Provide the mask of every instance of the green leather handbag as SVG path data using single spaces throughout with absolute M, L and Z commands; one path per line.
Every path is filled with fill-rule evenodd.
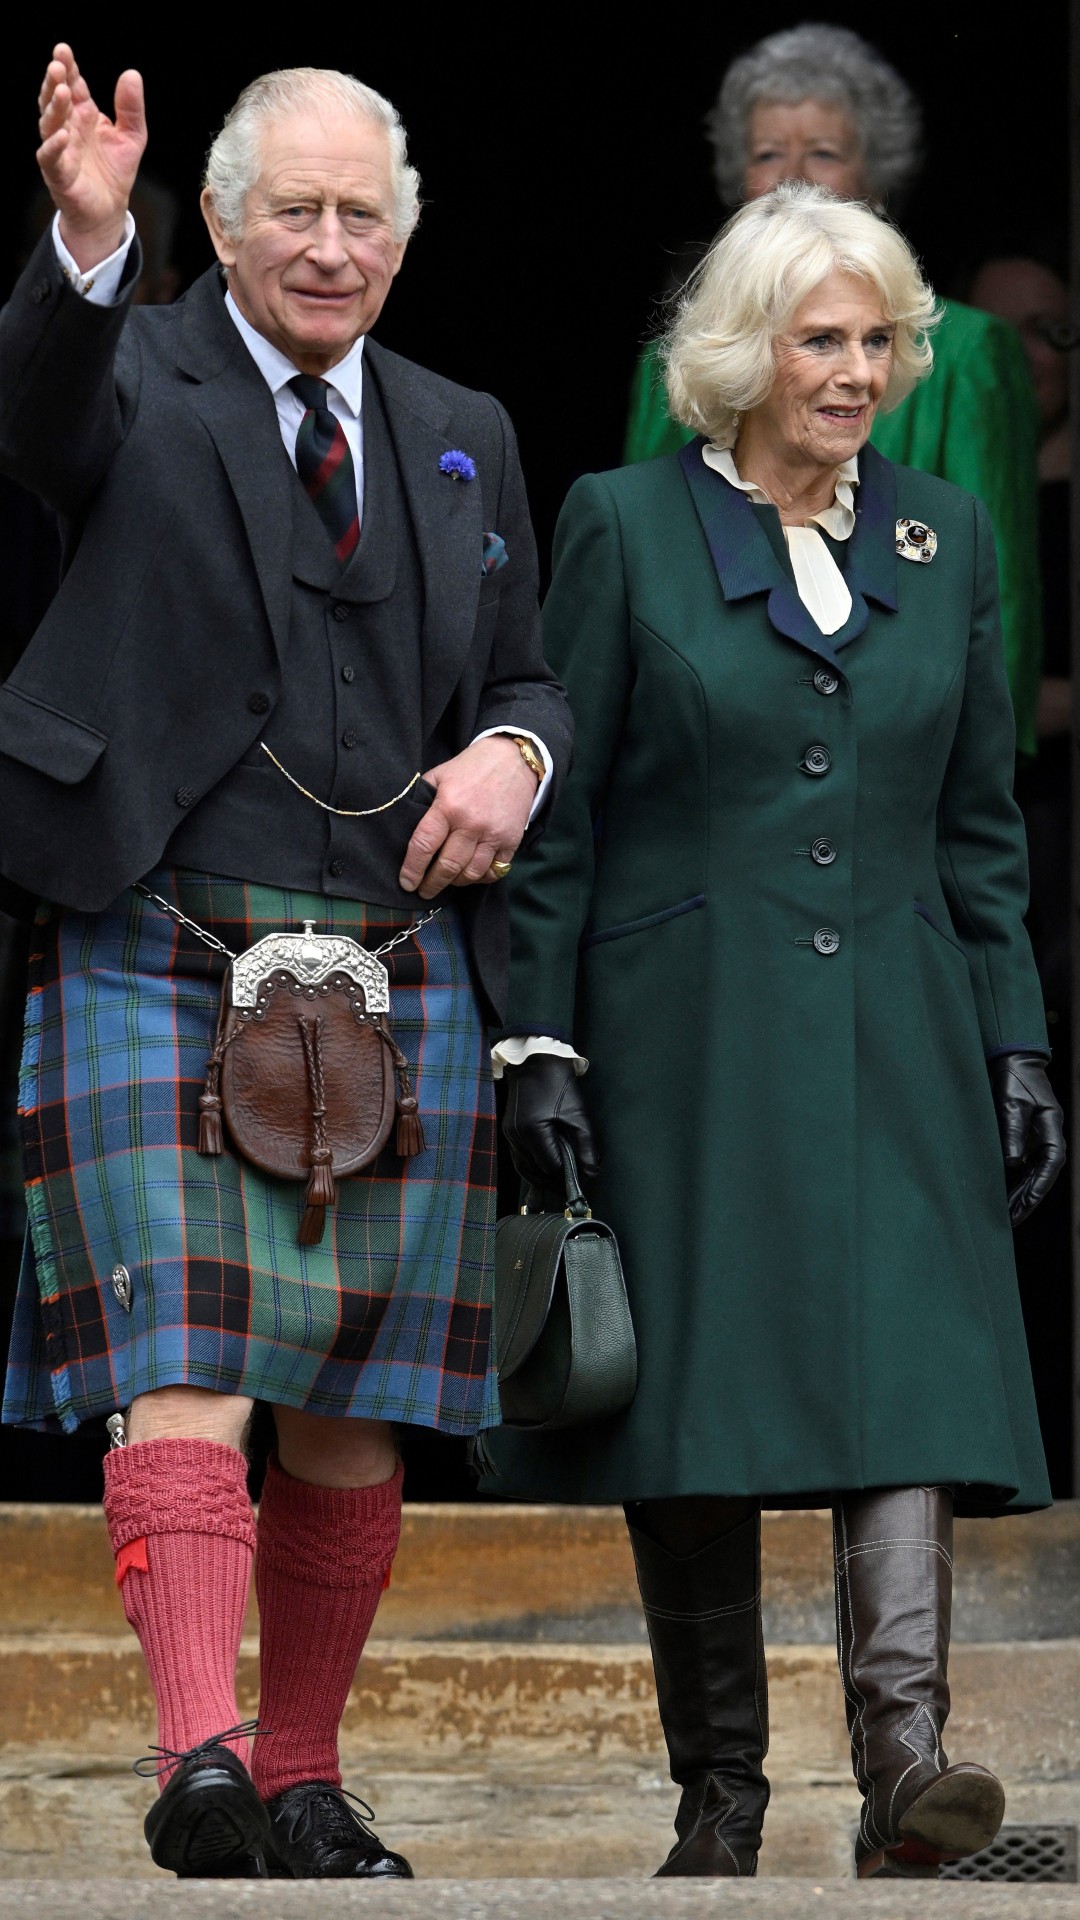
M 540 1197 L 530 1188 L 518 1213 L 502 1217 L 497 1224 L 495 1263 L 495 1351 L 503 1424 L 518 1429 L 553 1430 L 600 1420 L 624 1409 L 633 1398 L 637 1377 L 636 1345 L 616 1238 L 610 1228 L 594 1218 L 581 1192 L 570 1144 L 561 1142 L 566 1193 L 564 1208 L 544 1211 Z

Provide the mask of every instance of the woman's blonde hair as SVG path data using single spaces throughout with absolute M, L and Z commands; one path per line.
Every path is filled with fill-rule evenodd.
M 713 439 L 729 431 L 736 417 L 758 405 L 767 395 L 775 376 L 775 343 L 801 302 L 833 271 L 840 270 L 870 282 L 879 294 L 885 316 L 895 327 L 892 367 L 880 410 L 893 409 L 932 368 L 933 356 L 929 335 L 938 318 L 934 296 L 907 241 L 891 223 L 860 203 L 841 199 L 823 187 L 789 181 L 742 207 L 721 231 L 685 287 L 661 347 L 670 413 L 681 423 Z

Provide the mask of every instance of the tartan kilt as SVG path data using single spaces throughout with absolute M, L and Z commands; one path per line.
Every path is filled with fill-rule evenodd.
M 372 1418 L 472 1435 L 500 1418 L 491 1344 L 495 1184 L 494 1098 L 488 1054 L 460 923 L 453 906 L 388 955 L 393 1033 L 406 1056 L 424 1127 L 425 1152 L 402 1161 L 389 1145 L 370 1167 L 341 1181 L 321 1245 L 297 1244 L 305 1185 L 266 1176 L 230 1151 L 208 1158 L 197 1153 L 198 1107 L 226 961 L 131 889 L 99 915 L 44 908 L 33 938 L 20 1095 L 29 1224 L 5 1387 L 3 1422 L 71 1432 L 85 1418 L 126 1408 L 136 1395 L 182 1383 L 331 1415 Z M 146 883 L 235 952 L 305 919 L 374 947 L 422 915 L 406 911 L 161 868 Z M 118 1264 L 131 1277 L 126 1306 L 111 1283 Z

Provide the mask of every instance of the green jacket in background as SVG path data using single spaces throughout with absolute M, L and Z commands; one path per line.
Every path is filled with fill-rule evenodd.
M 1031 756 L 1038 750 L 1035 721 L 1042 667 L 1041 593 L 1038 566 L 1038 419 L 1027 360 L 1019 335 L 1001 319 L 955 302 L 947 302 L 934 337 L 934 372 L 892 413 L 878 416 L 870 438 L 887 459 L 946 479 L 981 498 L 989 509 L 998 552 L 1000 604 L 1006 666 L 1016 719 L 1018 751 Z M 632 385 L 623 461 L 630 464 L 678 450 L 693 434 L 669 419 L 655 341 L 639 357 Z

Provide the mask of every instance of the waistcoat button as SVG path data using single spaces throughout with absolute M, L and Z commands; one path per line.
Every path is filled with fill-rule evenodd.
M 341 677 L 344 682 L 351 684 L 354 679 L 355 675 L 355 670 L 353 666 L 349 665 L 344 665 L 341 669 Z
M 257 715 L 262 715 L 269 711 L 271 702 L 268 695 L 262 691 L 255 691 L 249 696 L 247 704 L 250 712 Z
M 343 622 L 349 619 L 351 608 L 345 603 L 337 602 L 332 609 L 332 616 L 336 622 Z
M 328 871 L 331 876 L 336 878 L 341 876 L 344 872 L 344 860 L 336 858 L 329 862 Z
M 176 790 L 174 798 L 177 805 L 182 808 L 188 808 L 197 797 L 195 789 L 187 786 L 182 786 Z
M 350 728 L 345 730 L 341 737 L 343 746 L 350 749 L 356 747 L 359 742 L 359 735 L 355 729 Z

